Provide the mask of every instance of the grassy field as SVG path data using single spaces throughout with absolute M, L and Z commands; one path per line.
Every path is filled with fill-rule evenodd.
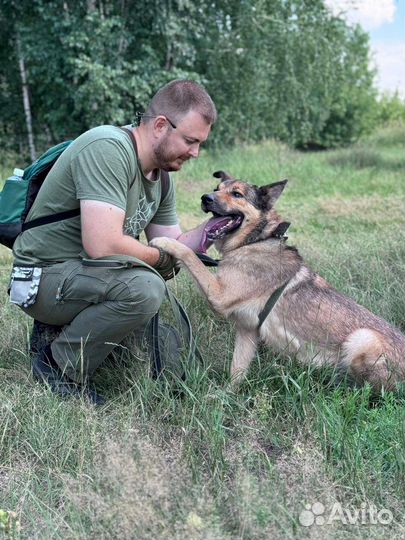
M 405 465 L 404 395 L 387 393 L 371 401 L 369 387 L 352 388 L 326 369 L 317 370 L 299 365 L 293 358 L 278 357 L 263 348 L 238 392 L 229 389 L 227 371 L 232 353 L 233 327 L 210 312 L 183 271 L 171 285 L 191 317 L 205 365 L 192 367 L 180 394 L 173 392 L 173 384 L 151 380 L 146 358 L 135 351 L 125 351 L 100 369 L 96 382 L 109 401 L 104 408 L 96 409 L 81 401 L 62 401 L 31 379 L 27 345 L 31 321 L 8 302 L 5 291 L 11 263 L 9 250 L 0 250 L 1 310 L 0 345 L 0 510 L 0 523 L 9 523 L 0 536 L 22 539 L 190 540 L 329 539 L 404 539 Z M 404 291 L 404 176 L 403 127 L 390 127 L 350 148 L 318 153 L 298 153 L 274 141 L 215 154 L 207 152 L 177 175 L 178 206 L 183 229 L 200 223 L 199 196 L 216 185 L 211 173 L 221 168 L 258 185 L 288 177 L 289 183 L 277 206 L 284 218 L 291 222 L 289 244 L 296 245 L 312 267 L 336 287 L 403 330 L 405 326 Z M 0 172 L 6 176 L 10 164 L 4 164 Z

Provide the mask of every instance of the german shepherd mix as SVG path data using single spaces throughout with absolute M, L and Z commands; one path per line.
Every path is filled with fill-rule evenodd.
M 231 368 L 232 381 L 238 382 L 245 374 L 254 356 L 260 340 L 279 351 L 295 355 L 301 361 L 319 365 L 326 363 L 345 370 L 359 383 L 368 381 L 374 389 L 394 389 L 397 383 L 405 379 L 405 336 L 387 322 L 332 288 L 325 280 L 307 266 L 295 248 L 287 246 L 283 236 L 290 223 L 283 222 L 273 207 L 285 187 L 287 180 L 259 187 L 234 179 L 222 171 L 213 174 L 222 180 L 213 193 L 202 195 L 202 210 L 214 213 L 206 227 L 200 251 L 204 252 L 213 242 L 223 256 L 216 274 L 210 273 L 191 249 L 173 239 L 165 238 L 154 239 L 150 244 L 160 247 L 179 260 L 189 271 L 214 310 L 236 323 L 236 339 Z

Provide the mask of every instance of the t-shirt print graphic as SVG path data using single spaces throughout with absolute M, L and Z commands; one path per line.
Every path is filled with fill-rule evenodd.
M 131 217 L 127 217 L 124 223 L 124 233 L 133 237 L 139 236 L 151 219 L 154 202 L 148 202 L 145 196 L 144 196 L 139 199 L 138 207 L 135 214 Z

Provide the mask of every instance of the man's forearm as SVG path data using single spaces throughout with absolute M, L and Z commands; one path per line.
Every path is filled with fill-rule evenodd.
M 155 266 L 159 259 L 160 255 L 159 251 L 153 247 L 145 245 L 128 235 L 121 235 L 123 236 L 110 243 L 105 242 L 103 246 L 96 250 L 89 242 L 89 246 L 85 249 L 89 256 L 93 258 L 100 258 L 115 255 L 126 255 L 133 256 L 145 262 L 151 266 Z

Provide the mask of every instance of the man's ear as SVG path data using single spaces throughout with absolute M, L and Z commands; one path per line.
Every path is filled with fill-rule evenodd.
M 259 187 L 259 194 L 261 199 L 266 201 L 266 205 L 267 209 L 269 209 L 274 206 L 275 203 L 280 196 L 284 189 L 288 181 L 286 178 L 285 180 L 273 183 L 266 186 Z
M 153 121 L 153 127 L 156 133 L 160 134 L 165 131 L 166 131 L 168 124 L 167 120 L 166 119 L 163 115 L 158 115 Z
M 235 180 L 235 178 L 230 175 L 230 174 L 226 172 L 221 170 L 222 171 L 217 171 L 213 173 L 213 176 L 216 178 L 220 178 L 221 180 L 221 182 L 227 180 Z

